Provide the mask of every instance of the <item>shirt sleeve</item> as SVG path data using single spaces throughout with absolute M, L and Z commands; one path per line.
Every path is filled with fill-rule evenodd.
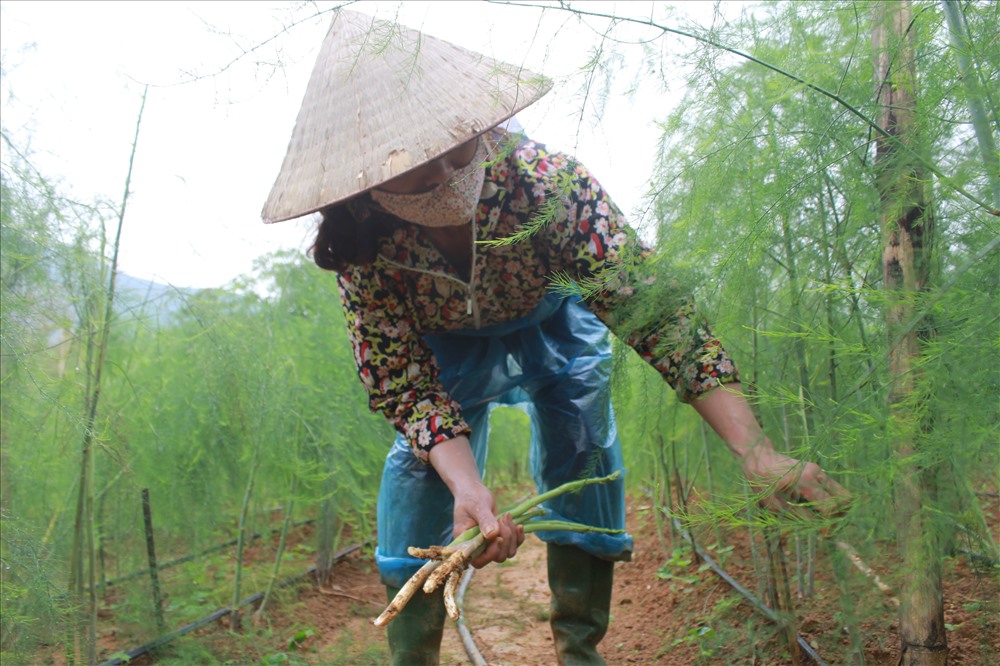
M 657 276 L 657 257 L 627 224 L 623 215 L 589 171 L 575 160 L 532 144 L 525 156 L 529 158 L 525 170 L 532 182 L 524 190 L 540 204 L 545 199 L 558 199 L 554 215 L 547 228 L 553 236 L 553 265 L 583 286 L 588 307 L 621 339 L 631 346 L 648 363 L 653 366 L 685 402 L 723 384 L 740 381 L 738 371 L 728 353 L 713 333 L 708 323 L 697 311 L 690 295 L 672 280 Z
M 369 267 L 356 267 L 338 274 L 338 284 L 359 376 L 369 396 L 369 407 L 373 412 L 382 413 L 407 440 L 416 456 L 424 462 L 429 462 L 428 452 L 434 445 L 472 431 L 462 418 L 460 406 L 450 396 L 438 380 L 438 367 L 432 351 L 414 329 L 412 319 L 402 299 L 388 286 L 385 278 Z

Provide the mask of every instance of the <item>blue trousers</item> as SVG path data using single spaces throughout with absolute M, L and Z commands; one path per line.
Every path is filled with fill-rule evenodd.
M 453 398 L 458 401 L 471 428 L 470 443 L 482 476 L 487 462 L 490 411 L 498 405 L 517 405 L 529 414 L 531 422 L 530 471 L 540 493 L 576 479 L 603 476 L 623 468 L 621 448 L 617 434 L 610 392 L 611 353 L 608 330 L 577 298 L 548 294 L 536 309 L 526 317 L 481 329 L 425 336 L 441 368 L 440 379 Z M 453 497 L 432 466 L 418 461 L 403 435 L 397 435 L 384 467 L 378 502 L 378 541 L 376 561 L 383 584 L 398 588 L 424 563 L 406 553 L 407 546 L 424 547 L 451 542 L 453 525 Z M 625 528 L 624 480 L 620 478 L 613 483 L 590 486 L 577 493 L 564 495 L 544 504 L 549 519 L 561 519 L 615 529 Z M 536 533 L 546 542 L 576 546 L 596 556 L 613 561 L 631 558 L 632 536 L 553 531 Z

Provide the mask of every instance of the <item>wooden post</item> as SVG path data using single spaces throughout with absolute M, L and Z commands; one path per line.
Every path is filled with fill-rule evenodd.
M 141 492 L 149 569 L 153 596 L 154 612 L 157 624 L 158 631 L 161 636 L 166 634 L 166 628 L 163 613 L 155 549 L 149 490 L 144 488 Z
M 921 444 L 930 426 L 924 414 L 920 382 L 921 338 L 930 332 L 912 329 L 910 323 L 916 314 L 915 301 L 927 289 L 933 221 L 925 194 L 926 178 L 911 152 L 901 149 L 901 144 L 917 152 L 920 148 L 915 116 L 916 74 L 912 13 L 908 0 L 877 3 L 875 10 L 872 41 L 875 55 L 875 84 L 880 110 L 879 123 L 889 136 L 878 135 L 876 157 L 883 240 L 883 272 L 889 369 L 888 414 L 889 437 L 898 468 L 893 487 L 899 551 L 904 566 L 900 599 L 900 666 L 942 666 L 947 663 L 948 652 L 944 620 L 939 541 L 924 509 L 924 499 L 929 496 L 931 470 L 924 470 L 920 460 Z

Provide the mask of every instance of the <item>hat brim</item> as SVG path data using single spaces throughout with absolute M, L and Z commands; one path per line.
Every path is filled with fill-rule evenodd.
M 509 65 L 450 43 L 401 26 L 344 10 L 338 10 L 318 55 L 289 144 L 285 159 L 261 214 L 266 223 L 294 219 L 347 200 L 418 167 L 498 125 L 539 99 L 552 88 L 551 81 L 524 69 Z

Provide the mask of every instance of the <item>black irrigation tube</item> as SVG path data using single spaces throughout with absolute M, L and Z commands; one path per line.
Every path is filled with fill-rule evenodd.
M 200 552 L 188 555 L 159 564 L 155 569 L 159 571 L 223 550 L 238 543 L 236 539 L 214 546 Z M 149 567 L 97 584 L 98 590 L 128 581 L 149 574 Z M 307 519 L 293 523 L 292 528 L 313 523 L 315 519 Z M 281 531 L 280 527 L 271 530 L 267 536 L 273 536 Z M 250 537 L 251 541 L 264 537 L 259 533 L 255 533 Z
M 239 602 L 235 607 L 231 605 L 218 609 L 210 615 L 188 624 L 173 632 L 159 637 L 148 643 L 124 653 L 123 657 L 116 657 L 103 662 L 98 666 L 119 666 L 160 647 L 182 636 L 218 620 L 230 614 L 237 608 L 254 603 L 264 597 L 264 592 L 259 592 Z M 284 588 L 316 572 L 316 567 L 312 566 L 303 573 L 288 578 L 282 581 L 277 587 Z M 338 562 L 343 558 L 361 548 L 361 544 L 356 544 L 334 555 L 334 562 Z
M 715 573 L 728 583 L 738 592 L 748 599 L 755 608 L 761 612 L 773 623 L 780 624 L 780 618 L 768 607 L 742 586 L 717 564 L 696 543 L 675 517 L 671 519 L 685 540 L 689 542 L 702 560 L 712 568 Z M 457 593 L 457 602 L 462 614 L 457 622 L 456 627 L 466 652 L 473 666 L 489 666 L 476 644 L 472 633 L 464 621 L 464 609 L 463 604 L 465 592 L 472 577 L 473 569 L 469 568 L 464 575 Z M 797 643 L 809 657 L 819 666 L 828 666 L 826 663 L 801 635 L 796 634 Z M 661 507 L 660 511 L 666 515 L 669 513 Z
M 740 584 L 736 580 L 717 564 L 711 558 L 693 539 L 690 534 L 675 517 L 671 517 L 671 521 L 685 540 L 689 542 L 700 558 L 719 576 L 749 601 L 752 605 L 772 622 L 781 625 L 781 620 L 776 613 Z M 796 634 L 796 641 L 806 655 L 810 658 L 819 666 L 828 666 L 818 654 L 800 634 Z M 658 510 L 669 517 L 669 511 L 660 506 Z
M 994 567 L 1000 566 L 1000 561 L 997 560 L 989 556 L 965 549 L 959 549 L 955 552 L 967 556 L 970 560 L 972 564 L 977 566 Z

